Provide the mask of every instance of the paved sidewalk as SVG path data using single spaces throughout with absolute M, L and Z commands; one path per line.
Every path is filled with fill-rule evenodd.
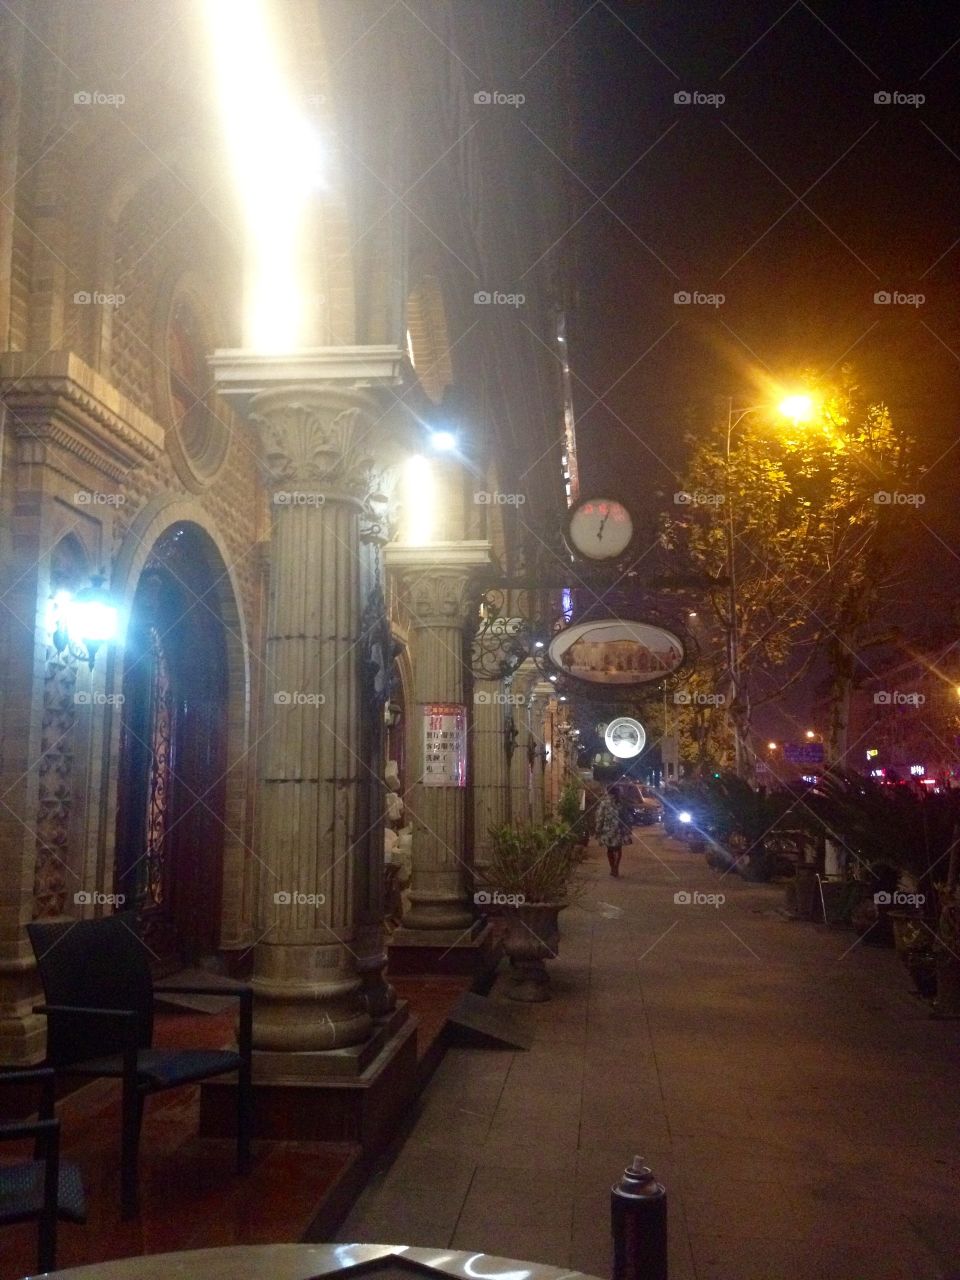
M 703 861 L 655 829 L 625 851 L 621 879 L 610 878 L 597 850 L 586 865 L 587 889 L 581 904 L 564 912 L 552 1003 L 519 1008 L 537 1028 L 531 1052 L 451 1049 L 421 1100 L 421 1115 L 393 1164 L 368 1187 L 338 1236 L 342 1240 L 394 1241 L 483 1251 L 610 1275 L 609 1187 L 634 1152 L 642 1154 L 669 1189 L 672 1280 L 941 1280 L 960 1268 L 960 1091 L 957 1068 L 960 1023 L 935 1023 L 908 990 L 907 976 L 892 951 L 855 944 L 855 934 L 785 920 L 779 912 L 783 891 L 711 873 Z M 678 890 L 727 895 L 721 907 L 673 901 Z

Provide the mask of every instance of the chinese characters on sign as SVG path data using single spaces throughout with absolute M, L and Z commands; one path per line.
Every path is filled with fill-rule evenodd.
M 466 707 L 459 704 L 426 704 L 423 709 L 424 719 L 424 754 L 422 784 L 432 786 L 466 787 Z

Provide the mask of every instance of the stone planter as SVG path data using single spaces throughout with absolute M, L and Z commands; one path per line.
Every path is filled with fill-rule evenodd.
M 510 984 L 505 994 L 511 999 L 524 1002 L 542 1002 L 550 999 L 549 978 L 544 961 L 557 955 L 559 941 L 559 913 L 567 903 L 526 903 L 504 908 L 503 913 L 504 928 L 503 945 L 510 962 Z

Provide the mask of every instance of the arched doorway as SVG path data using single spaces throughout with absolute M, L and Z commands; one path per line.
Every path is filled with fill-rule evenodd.
M 128 624 L 124 661 L 115 870 L 116 892 L 139 913 L 146 942 L 162 964 L 194 963 L 218 950 L 223 854 L 228 679 L 225 629 L 218 605 L 218 584 L 225 572 L 208 539 L 197 526 L 185 523 L 172 526 L 159 538 L 140 574 Z

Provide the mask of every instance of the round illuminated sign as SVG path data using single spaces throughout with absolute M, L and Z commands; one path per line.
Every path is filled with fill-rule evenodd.
M 646 734 L 641 723 L 630 717 L 620 717 L 608 723 L 604 737 L 605 743 L 609 751 L 615 756 L 622 759 L 632 758 L 640 754 L 645 746 Z

